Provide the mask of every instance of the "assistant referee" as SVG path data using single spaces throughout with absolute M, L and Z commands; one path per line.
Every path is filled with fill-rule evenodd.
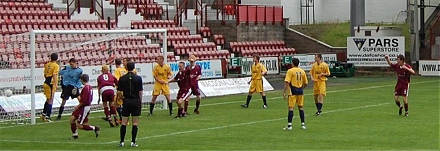
M 137 133 L 138 129 L 137 124 L 138 126 L 139 117 L 141 114 L 141 106 L 143 91 L 143 85 L 142 78 L 134 73 L 133 71 L 135 68 L 135 63 L 131 61 L 127 63 L 127 67 L 128 73 L 121 77 L 119 80 L 117 91 L 123 92 L 123 96 L 117 96 L 119 97 L 123 97 L 123 103 L 124 105 L 122 109 L 122 125 L 120 129 L 120 142 L 118 146 L 124 146 L 124 142 L 126 131 L 126 126 L 128 122 L 129 116 L 132 116 L 132 124 L 133 122 L 132 131 L 132 138 L 131 147 L 137 147 L 136 138 Z M 120 94 L 122 93 L 117 93 Z

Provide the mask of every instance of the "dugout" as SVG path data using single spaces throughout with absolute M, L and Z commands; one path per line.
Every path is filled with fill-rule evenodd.
M 331 74 L 330 76 L 343 77 L 351 77 L 355 75 L 356 69 L 355 65 L 353 63 L 349 63 L 336 61 L 330 61 L 326 63 L 329 65 L 329 69 Z

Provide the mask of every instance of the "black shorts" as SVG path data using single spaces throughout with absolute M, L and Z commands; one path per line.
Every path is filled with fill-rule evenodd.
M 76 88 L 75 87 L 71 85 L 67 85 L 69 86 L 64 87 L 61 95 L 61 99 L 66 100 L 68 100 L 70 96 L 71 99 L 77 98 L 79 95 L 80 94 L 79 89 L 78 89 L 76 94 L 74 95 L 72 94 L 72 90 Z
M 136 98 L 124 98 L 123 101 L 122 113 L 121 113 L 123 117 L 136 116 L 141 116 L 141 111 L 142 107 L 140 99 Z

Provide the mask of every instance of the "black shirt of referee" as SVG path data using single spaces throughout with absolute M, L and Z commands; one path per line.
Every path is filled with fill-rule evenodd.
M 127 67 L 128 73 L 123 76 L 119 79 L 118 86 L 117 90 L 123 92 L 123 102 L 122 115 L 123 117 L 136 116 L 140 116 L 141 112 L 141 106 L 143 91 L 143 85 L 142 78 L 139 76 L 133 73 L 133 71 L 135 67 L 135 63 L 131 61 L 127 63 Z

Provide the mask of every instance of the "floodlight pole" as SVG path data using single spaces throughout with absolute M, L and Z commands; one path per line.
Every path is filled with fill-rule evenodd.
M 413 22 L 414 30 L 414 47 L 412 52 L 411 55 L 414 58 L 411 58 L 412 65 L 418 67 L 417 64 L 417 63 L 419 60 L 419 51 L 420 47 L 419 26 L 419 19 L 418 14 L 419 16 L 418 4 L 418 0 L 414 0 L 413 8 L 414 10 L 413 16 L 414 20 Z

